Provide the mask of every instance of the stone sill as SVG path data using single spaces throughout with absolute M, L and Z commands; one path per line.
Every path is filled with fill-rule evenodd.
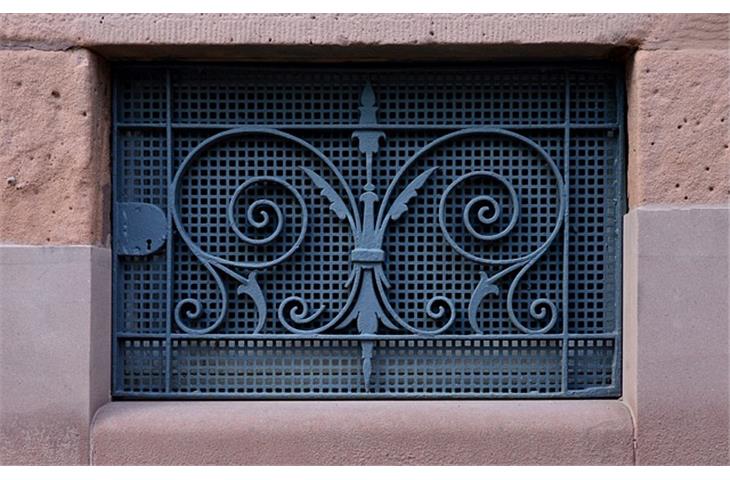
M 390 465 L 583 464 L 633 464 L 633 419 L 626 405 L 618 400 L 567 400 L 455 401 L 202 401 L 110 402 L 97 411 L 91 430 L 91 463 L 99 465 L 145 464 L 170 465 L 240 464 L 245 465 Z

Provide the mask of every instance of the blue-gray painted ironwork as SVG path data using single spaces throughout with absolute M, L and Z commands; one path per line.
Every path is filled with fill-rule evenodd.
M 124 64 L 114 68 L 114 395 L 120 398 L 412 398 L 613 397 L 620 395 L 620 229 L 623 210 L 623 96 L 620 71 L 607 64 L 543 65 L 302 65 Z
M 115 210 L 115 220 L 117 227 L 117 235 L 115 239 L 116 254 L 127 255 L 149 255 L 154 253 L 163 246 L 167 235 L 167 223 L 164 212 L 158 207 L 152 204 L 136 202 L 117 202 Z

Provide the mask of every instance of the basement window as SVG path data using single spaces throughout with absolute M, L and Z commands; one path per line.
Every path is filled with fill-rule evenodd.
M 616 397 L 620 394 L 621 217 L 624 211 L 623 93 L 620 70 L 603 63 L 562 64 L 353 64 L 329 65 L 119 64 L 114 69 L 113 131 L 114 147 L 114 361 L 113 392 L 116 398 L 489 398 Z

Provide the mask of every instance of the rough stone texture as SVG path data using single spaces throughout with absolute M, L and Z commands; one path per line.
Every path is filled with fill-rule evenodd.
M 0 244 L 108 244 L 109 220 L 109 85 L 104 64 L 95 54 L 82 50 L 62 52 L 16 51 L 0 51 Z
M 730 51 L 727 47 L 723 50 L 638 51 L 634 57 L 628 88 L 629 159 L 628 180 L 630 206 L 655 203 L 687 204 L 725 204 L 730 200 Z
M 109 401 L 110 376 L 111 258 L 109 250 L 92 247 L 28 247 L 0 246 L 0 464 L 87 464 L 89 460 L 89 424 L 98 407 Z
M 729 409 L 730 366 L 728 328 L 730 315 L 729 260 L 730 207 L 672 209 L 653 207 L 640 207 L 627 214 L 625 223 L 624 346 L 624 396 L 632 410 L 636 424 L 636 460 L 638 464 L 728 464 L 730 460 L 728 437 L 730 432 Z
M 0 15 L 0 45 L 31 47 L 41 49 L 61 49 L 76 46 L 87 47 L 111 56 L 146 57 L 151 55 L 218 56 L 237 57 L 291 55 L 300 56 L 301 52 L 292 51 L 284 52 L 269 48 L 295 45 L 312 46 L 355 47 L 339 53 L 347 56 L 357 52 L 364 57 L 400 54 L 395 51 L 409 45 L 443 47 L 445 52 L 504 56 L 526 51 L 520 47 L 530 44 L 534 55 L 536 46 L 571 46 L 573 54 L 583 46 L 604 46 L 603 50 L 583 49 L 585 53 L 608 51 L 608 47 L 625 47 L 649 49 L 706 48 L 726 48 L 730 39 L 729 16 L 714 14 L 673 15 L 655 14 L 361 14 L 42 14 L 11 15 Z M 550 53 L 565 57 L 565 49 L 544 49 L 537 54 Z M 427 50 L 408 50 L 408 54 L 425 55 Z M 208 46 L 222 47 L 214 50 L 203 48 Z M 460 48 L 472 44 L 471 50 Z M 264 52 L 256 46 L 268 48 Z M 389 51 L 388 46 L 399 46 Z
M 399 44 L 412 42 L 461 44 L 466 43 L 586 43 L 643 46 L 650 48 L 667 47 L 726 46 L 728 15 L 667 15 L 645 14 L 634 15 L 568 14 L 424 14 L 420 15 L 354 14 L 286 14 L 276 15 L 242 14 L 199 15 L 191 14 L 114 14 L 110 15 L 38 15 L 13 17 L 13 25 L 8 25 L 4 39 L 38 38 L 48 40 L 60 37 L 78 45 L 101 45 L 111 43 L 215 44 L 238 43 L 286 44 L 307 43 L 347 45 L 357 43 L 382 44 Z
M 620 401 L 598 400 L 594 401 L 430 401 L 292 402 L 270 401 L 242 402 L 121 402 L 108 404 L 99 410 L 92 428 L 92 464 L 151 464 L 352 465 L 555 464 L 630 464 L 633 457 L 631 416 L 627 408 Z

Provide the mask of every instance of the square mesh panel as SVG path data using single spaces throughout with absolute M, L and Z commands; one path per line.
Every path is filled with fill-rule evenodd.
M 613 397 L 620 395 L 620 228 L 624 206 L 622 73 L 607 63 L 580 64 L 358 65 L 118 65 L 114 74 L 114 395 L 119 398 L 472 398 Z

